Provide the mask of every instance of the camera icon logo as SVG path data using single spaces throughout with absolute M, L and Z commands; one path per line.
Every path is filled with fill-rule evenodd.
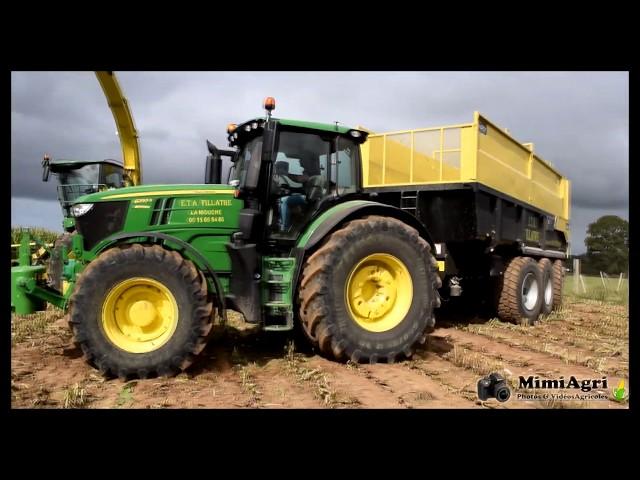
M 504 377 L 496 373 L 492 373 L 488 376 L 483 378 L 478 381 L 477 390 L 478 396 L 480 400 L 485 401 L 491 398 L 495 398 L 500 402 L 505 402 L 511 397 L 511 392 Z

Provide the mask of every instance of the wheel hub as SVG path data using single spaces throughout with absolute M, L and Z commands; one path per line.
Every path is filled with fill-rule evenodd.
M 107 337 L 114 345 L 123 350 L 132 353 L 145 353 L 155 350 L 163 345 L 171 338 L 177 326 L 178 318 L 178 308 L 175 298 L 168 288 L 158 281 L 150 278 L 137 277 L 126 280 L 114 286 L 107 295 L 103 304 L 102 313 L 102 327 Z
M 129 319 L 132 324 L 141 327 L 145 327 L 153 322 L 157 315 L 157 311 L 153 303 L 147 300 L 140 300 L 132 303 L 128 313 Z
M 553 297 L 553 287 L 551 279 L 549 278 L 545 287 L 545 294 L 544 292 L 545 300 L 546 304 L 549 305 L 552 303 Z
M 538 290 L 538 283 L 536 279 L 534 274 L 528 272 L 523 280 L 521 293 L 522 299 L 522 303 L 525 309 L 529 311 L 533 310 L 537 304 L 538 300 L 539 291 Z
M 389 254 L 374 254 L 366 257 L 355 266 L 349 275 L 345 291 L 345 300 L 351 317 L 364 329 L 375 332 L 387 331 L 398 325 L 405 317 L 411 305 L 412 299 L 412 283 L 409 271 L 402 261 Z

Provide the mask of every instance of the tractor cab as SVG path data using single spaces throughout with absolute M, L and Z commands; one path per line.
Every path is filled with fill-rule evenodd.
M 334 204 L 344 201 L 346 196 L 355 196 L 361 191 L 360 144 L 366 140 L 367 132 L 346 127 L 337 123 L 329 124 L 272 118 L 271 112 L 275 107 L 275 101 L 270 97 L 265 101 L 266 117 L 253 119 L 239 125 L 231 124 L 227 128 L 229 145 L 237 149 L 229 174 L 228 183 L 238 188 L 238 195 L 245 200 L 244 225 L 247 229 L 242 236 L 246 238 L 261 236 L 273 239 L 295 241 L 302 233 L 311 220 Z
M 121 161 L 110 159 L 95 161 L 60 159 L 51 159 L 46 155 L 43 161 L 43 181 L 48 181 L 50 172 L 58 177 L 59 184 L 57 188 L 58 196 L 65 218 L 71 217 L 70 208 L 73 203 L 78 197 L 103 190 L 121 188 L 127 185 L 128 181 Z

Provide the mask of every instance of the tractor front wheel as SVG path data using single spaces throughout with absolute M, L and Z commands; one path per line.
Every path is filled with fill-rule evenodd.
M 370 216 L 365 218 L 351 221 L 329 236 L 322 246 L 308 258 L 304 266 L 299 292 L 300 318 L 306 335 L 323 355 L 339 360 L 348 359 L 354 362 L 375 362 L 379 360 L 390 362 L 403 355 L 410 356 L 416 342 L 423 340 L 434 325 L 433 311 L 440 303 L 437 290 L 441 285 L 436 262 L 430 251 L 429 244 L 421 238 L 416 230 L 393 218 Z
M 166 250 L 159 246 L 144 246 L 136 244 L 126 248 L 113 248 L 103 253 L 86 268 L 80 277 L 71 300 L 70 321 L 75 341 L 81 348 L 87 361 L 100 370 L 103 375 L 124 378 L 146 378 L 159 375 L 168 376 L 187 368 L 205 345 L 207 336 L 212 327 L 212 303 L 208 300 L 207 287 L 204 279 L 193 264 L 176 252 Z

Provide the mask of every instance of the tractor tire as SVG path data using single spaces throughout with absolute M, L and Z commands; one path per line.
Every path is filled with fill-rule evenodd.
M 537 261 L 542 274 L 542 299 L 541 314 L 548 315 L 553 310 L 554 302 L 553 272 L 552 263 L 548 258 L 544 258 Z
M 186 260 L 177 252 L 167 250 L 157 245 L 145 246 L 135 244 L 126 248 L 112 248 L 103 253 L 86 267 L 78 279 L 71 301 L 69 320 L 75 341 L 83 351 L 86 360 L 106 377 L 116 376 L 124 379 L 174 375 L 188 367 L 203 349 L 212 327 L 212 303 L 209 299 L 205 279 L 191 261 Z
M 63 280 L 62 276 L 64 263 L 62 256 L 62 249 L 63 245 L 69 252 L 72 242 L 73 234 L 68 232 L 61 235 L 55 240 L 51 256 L 48 262 L 47 271 L 48 285 L 58 291 L 62 293 L 63 285 Z
M 537 263 L 530 257 L 515 257 L 508 264 L 503 276 L 499 292 L 498 311 L 498 316 L 504 321 L 522 325 L 534 325 L 540 313 L 542 305 L 542 273 Z
M 554 260 L 552 267 L 553 293 L 553 309 L 556 310 L 562 307 L 563 292 L 564 280 L 565 274 L 564 265 L 561 260 Z
M 440 307 L 440 298 L 437 290 L 442 284 L 429 244 L 412 228 L 397 219 L 378 216 L 367 216 L 347 223 L 328 237 L 318 250 L 307 259 L 304 265 L 298 294 L 299 314 L 303 330 L 314 346 L 324 356 L 338 360 L 375 363 L 379 361 L 393 362 L 398 358 L 411 356 L 416 342 L 425 343 L 427 334 L 434 328 L 434 308 Z

